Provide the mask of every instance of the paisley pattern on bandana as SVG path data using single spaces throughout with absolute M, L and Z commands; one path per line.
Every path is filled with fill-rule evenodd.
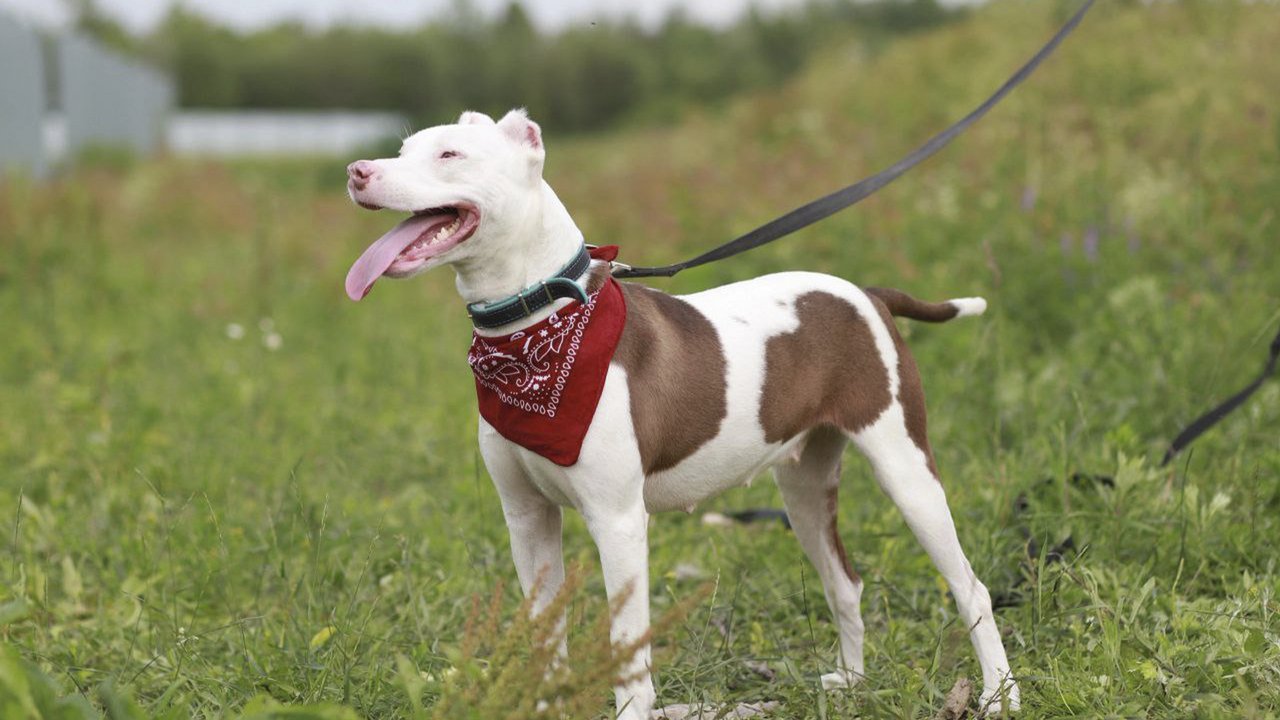
M 625 321 L 626 307 L 619 285 L 610 278 L 594 293 L 588 296 L 588 303 L 572 302 L 533 326 L 504 337 L 474 337 L 467 359 L 475 377 L 481 416 L 504 437 L 561 465 L 574 465 L 600 397 L 606 374 Z
M 585 307 L 580 303 L 571 304 L 573 311 L 566 314 L 562 311 L 553 314 L 538 327 L 512 334 L 497 344 L 488 339 L 476 335 L 468 355 L 468 362 L 479 384 L 498 395 L 503 403 L 531 412 L 554 418 L 576 358 L 587 325 L 599 295 L 597 291 Z

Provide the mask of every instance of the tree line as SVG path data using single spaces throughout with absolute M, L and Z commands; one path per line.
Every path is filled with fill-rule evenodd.
M 550 33 L 538 32 L 521 4 L 513 2 L 497 15 L 484 16 L 465 0 L 458 0 L 449 16 L 404 30 L 355 26 L 310 29 L 298 23 L 284 23 L 248 32 L 236 32 L 177 3 L 154 29 L 142 36 L 131 35 L 87 0 L 80 0 L 77 28 L 116 48 L 152 62 L 174 74 L 181 106 L 208 108 L 339 108 L 395 110 L 406 113 L 415 123 L 438 123 L 465 107 L 493 110 L 522 105 L 551 127 L 567 131 L 595 130 L 627 119 L 672 117 L 688 104 L 713 102 L 735 93 L 777 84 L 796 71 L 815 50 L 854 37 L 873 43 L 952 20 L 959 11 L 942 7 L 936 0 L 815 0 L 789 13 L 764 14 L 753 10 L 731 26 L 717 29 L 701 25 L 676 11 L 657 27 L 647 29 L 628 21 L 597 22 Z

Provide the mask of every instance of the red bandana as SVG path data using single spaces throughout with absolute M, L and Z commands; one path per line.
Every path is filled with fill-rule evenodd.
M 504 437 L 564 467 L 576 463 L 586 433 L 600 398 L 607 371 L 625 322 L 626 306 L 619 284 L 610 277 L 585 303 L 573 301 L 533 326 L 504 337 L 474 337 L 467 359 L 474 374 L 480 415 Z

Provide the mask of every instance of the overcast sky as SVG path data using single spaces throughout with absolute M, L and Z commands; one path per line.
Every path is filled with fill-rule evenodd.
M 423 20 L 448 14 L 455 0 L 95 0 L 97 5 L 117 17 L 134 30 L 148 30 L 177 2 L 236 28 L 253 28 L 283 20 L 299 20 L 316 26 L 354 22 L 392 26 L 416 24 Z M 601 17 L 636 17 L 648 26 L 660 21 L 672 8 L 680 7 L 692 18 L 716 25 L 729 23 L 751 5 L 769 11 L 801 4 L 805 0 L 526 0 L 521 3 L 540 27 L 553 28 Z M 64 0 L 0 0 L 0 6 L 12 8 L 42 24 L 61 25 L 70 15 Z M 471 0 L 473 5 L 487 12 L 495 12 L 506 6 L 510 0 Z M 967 0 L 943 0 L 945 4 L 956 4 Z

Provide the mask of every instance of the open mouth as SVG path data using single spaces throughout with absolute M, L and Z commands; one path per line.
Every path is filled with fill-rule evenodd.
M 350 269 L 345 284 L 348 296 L 357 301 L 366 296 L 375 282 L 383 275 L 396 278 L 406 277 L 424 269 L 430 260 L 461 244 L 473 234 L 479 225 L 479 212 L 474 206 L 459 203 L 417 211 L 397 225 L 368 247 Z

